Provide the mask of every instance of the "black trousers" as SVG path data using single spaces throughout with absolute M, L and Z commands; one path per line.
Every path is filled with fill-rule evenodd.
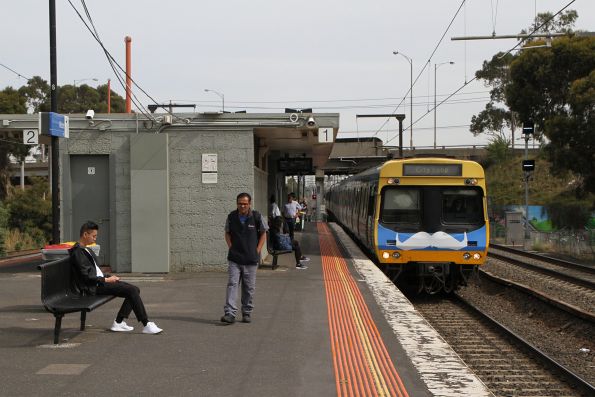
M 140 289 L 134 285 L 121 281 L 113 283 L 103 283 L 97 286 L 96 293 L 98 295 L 110 295 L 124 298 L 124 301 L 118 313 L 117 317 L 128 318 L 129 314 L 133 311 L 138 321 L 144 323 L 148 322 L 148 318 L 144 305 L 140 296 Z
M 294 238 L 295 222 L 295 218 L 285 218 L 285 222 L 287 226 L 288 232 L 291 239 L 292 241 Z
M 292 249 L 293 249 L 296 261 L 296 264 L 300 263 L 300 260 L 302 256 L 302 253 L 301 248 L 298 241 L 296 240 L 292 240 Z

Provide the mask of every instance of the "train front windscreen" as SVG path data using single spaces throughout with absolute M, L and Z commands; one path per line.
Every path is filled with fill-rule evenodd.
M 391 186 L 383 188 L 381 202 L 380 223 L 393 230 L 406 231 L 416 231 L 423 230 L 428 232 L 443 231 L 463 231 L 475 229 L 484 222 L 483 205 L 483 196 L 481 188 L 475 187 L 400 186 Z

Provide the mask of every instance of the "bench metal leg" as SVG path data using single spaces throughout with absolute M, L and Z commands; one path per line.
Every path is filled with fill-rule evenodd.
M 277 255 L 273 255 L 272 266 L 272 270 L 274 270 L 278 267 L 277 260 L 278 262 L 278 257 Z
M 59 342 L 59 336 L 61 327 L 61 323 L 63 315 L 64 314 L 55 314 L 55 319 L 54 338 L 54 344 L 58 344 Z
M 81 323 L 80 324 L 80 330 L 83 331 L 85 330 L 86 312 L 87 311 L 83 311 L 85 310 L 81 311 L 81 315 L 80 319 Z

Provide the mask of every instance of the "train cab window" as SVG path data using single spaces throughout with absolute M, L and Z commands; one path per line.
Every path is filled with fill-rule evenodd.
M 420 191 L 417 189 L 399 188 L 399 187 L 394 188 L 385 188 L 382 193 L 382 205 L 380 217 L 382 223 L 395 223 L 416 224 L 420 222 Z
M 481 190 L 476 188 L 463 188 L 461 189 L 444 189 L 442 192 L 442 215 L 444 223 L 451 224 L 478 224 L 483 222 L 483 203 Z

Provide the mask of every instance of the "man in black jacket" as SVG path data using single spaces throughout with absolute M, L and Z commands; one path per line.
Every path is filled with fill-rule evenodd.
M 69 251 L 73 273 L 74 289 L 82 295 L 111 295 L 125 298 L 115 320 L 110 329 L 117 332 L 124 332 L 133 331 L 133 327 L 127 325 L 124 319 L 129 317 L 130 311 L 134 311 L 137 320 L 143 323 L 144 327 L 142 332 L 146 334 L 157 334 L 163 331 L 153 322 L 149 322 L 144 305 L 140 296 L 140 289 L 134 285 L 121 281 L 119 276 L 104 274 L 98 265 L 98 260 L 92 249 L 86 247 L 95 243 L 99 228 L 96 223 L 89 221 L 81 225 L 79 241 Z
M 247 193 L 241 193 L 236 197 L 237 209 L 228 215 L 225 227 L 225 239 L 229 249 L 228 254 L 228 280 L 224 315 L 221 319 L 222 323 L 234 324 L 238 309 L 236 303 L 239 285 L 241 281 L 241 299 L 242 321 L 246 323 L 251 322 L 251 315 L 253 308 L 252 301 L 255 289 L 256 273 L 262 248 L 266 239 L 266 233 L 268 227 L 261 214 L 251 210 L 251 196 Z

